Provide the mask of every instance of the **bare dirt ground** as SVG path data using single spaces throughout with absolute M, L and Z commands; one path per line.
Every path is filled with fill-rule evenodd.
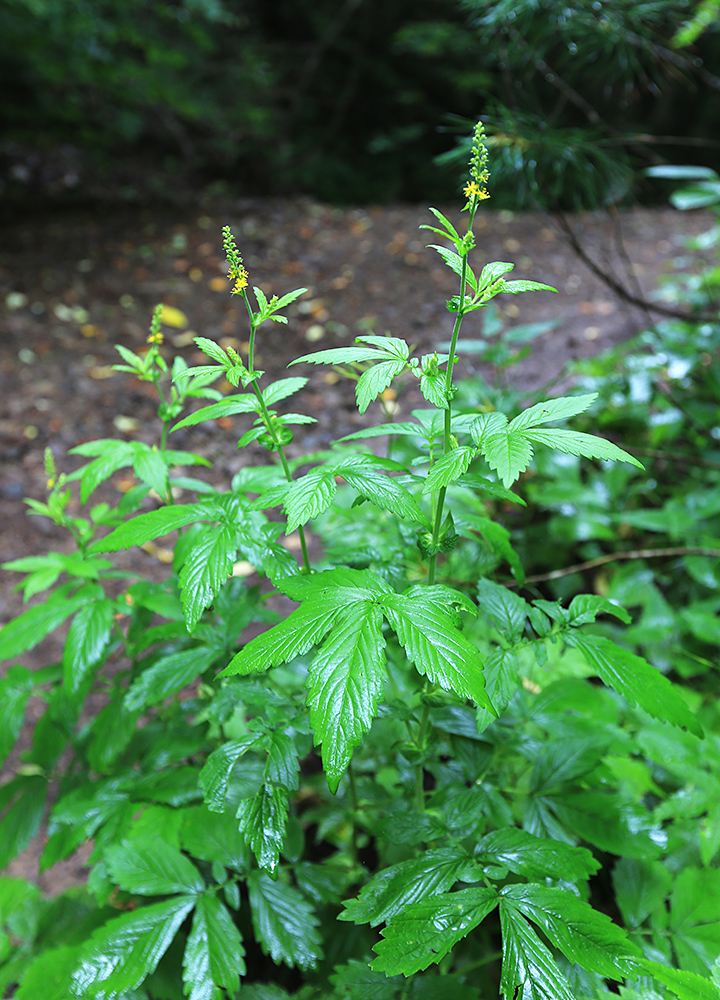
M 220 227 L 232 226 L 252 284 L 277 295 L 303 285 L 309 291 L 289 309 L 289 326 L 266 324 L 258 334 L 258 364 L 271 378 L 281 377 L 292 358 L 314 350 L 350 344 L 358 332 L 389 332 L 429 352 L 449 337 L 451 320 L 444 301 L 457 290 L 456 277 L 426 245 L 436 237 L 417 226 L 434 221 L 426 209 L 412 205 L 340 210 L 307 200 L 247 200 L 164 213 L 146 211 L 61 213 L 13 223 L 0 234 L 0 562 L 69 547 L 66 536 L 43 519 L 27 516 L 23 497 L 45 498 L 44 449 L 49 445 L 61 470 L 72 471 L 82 460 L 67 454 L 71 447 L 96 438 L 113 437 L 157 441 L 152 388 L 109 368 L 119 360 L 114 343 L 139 351 L 145 345 L 152 308 L 161 301 L 185 313 L 187 326 L 166 329 L 166 358 L 180 351 L 189 364 L 205 363 L 191 339 L 198 334 L 242 350 L 247 338 L 247 318 L 229 293 Z M 558 375 L 568 361 L 623 342 L 648 324 L 647 314 L 618 297 L 580 261 L 553 219 L 546 216 L 482 210 L 475 222 L 479 259 L 515 261 L 514 276 L 552 284 L 558 290 L 496 299 L 506 326 L 553 319 L 558 325 L 535 341 L 531 355 L 510 370 L 514 385 L 529 392 Z M 597 264 L 634 294 L 649 295 L 664 275 L 693 268 L 693 259 L 684 248 L 685 239 L 710 227 L 710 216 L 669 209 L 633 209 L 616 215 L 573 217 L 570 224 Z M 299 439 L 306 451 L 323 446 L 374 418 L 371 409 L 362 420 L 354 408 L 352 386 L 326 369 L 307 365 L 293 369 L 311 380 L 292 406 L 318 418 Z M 237 417 L 177 432 L 171 446 L 200 452 L 213 461 L 212 481 L 228 481 L 243 462 L 268 460 L 260 446 L 238 453 L 235 442 L 247 427 Z M 0 626 L 22 610 L 21 596 L 12 591 L 17 575 L 5 572 L 0 580 Z M 79 877 L 81 859 L 63 870 L 44 873 L 40 884 L 50 892 Z M 49 641 L 22 661 L 31 666 L 58 655 L 60 646 Z M 33 850 L 13 864 L 12 874 L 34 874 L 38 852 Z M 395 419 L 403 419 L 421 400 L 411 391 L 400 395 Z M 128 488 L 127 471 L 114 476 L 103 497 L 109 499 Z M 467 318 L 462 335 L 473 339 L 482 335 L 482 313 Z M 443 209 L 456 225 L 462 224 L 456 208 Z M 149 555 L 131 555 L 147 570 Z M 42 713 L 42 704 L 31 704 L 32 714 Z

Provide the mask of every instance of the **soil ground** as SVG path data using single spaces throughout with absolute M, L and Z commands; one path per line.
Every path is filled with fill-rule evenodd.
M 110 368 L 119 359 L 113 345 L 143 349 L 153 308 L 160 301 L 184 312 L 188 325 L 166 329 L 166 358 L 179 351 L 190 365 L 207 361 L 192 342 L 198 334 L 243 351 L 248 329 L 240 298 L 230 298 L 220 228 L 232 226 L 252 284 L 279 295 L 302 285 L 309 291 L 289 309 L 289 326 L 266 324 L 258 335 L 257 362 L 270 378 L 282 377 L 287 364 L 301 353 L 350 344 L 357 333 L 390 331 L 427 353 L 449 337 L 451 320 L 444 301 L 457 290 L 456 277 L 426 245 L 436 237 L 417 226 L 434 221 L 425 208 L 411 205 L 340 210 L 307 200 L 246 200 L 163 213 L 145 210 L 65 212 L 7 225 L 0 237 L 0 563 L 50 549 L 69 550 L 67 538 L 45 519 L 27 516 L 23 497 L 45 498 L 44 448 L 51 447 L 60 470 L 70 473 L 82 460 L 67 454 L 71 447 L 104 436 L 156 441 L 153 388 Z M 506 326 L 555 319 L 554 327 L 534 342 L 532 353 L 509 371 L 514 387 L 531 391 L 560 375 L 567 361 L 622 343 L 648 324 L 647 315 L 618 298 L 580 261 L 551 217 L 480 210 L 475 227 L 480 259 L 515 261 L 513 276 L 544 281 L 559 291 L 499 298 L 499 312 Z M 573 217 L 570 224 L 592 258 L 633 293 L 650 294 L 664 275 L 694 267 L 684 245 L 686 238 L 710 227 L 710 217 L 703 213 L 679 213 L 669 209 L 634 209 L 614 215 Z M 355 412 L 352 386 L 327 368 L 304 365 L 293 370 L 311 379 L 292 405 L 318 420 L 298 435 L 304 450 L 313 450 L 375 418 L 371 408 L 363 419 Z M 213 461 L 212 481 L 227 482 L 242 463 L 267 460 L 267 453 L 257 445 L 238 453 L 236 439 L 248 427 L 238 417 L 191 428 L 173 435 L 171 447 L 200 452 Z M 0 578 L 0 625 L 22 610 L 21 596 L 13 592 L 15 573 Z M 66 870 L 44 873 L 40 885 L 51 892 L 79 876 L 78 860 Z M 404 419 L 422 399 L 411 390 L 398 397 L 395 419 Z M 31 667 L 61 652 L 51 640 L 22 660 Z M 97 497 L 111 499 L 130 485 L 127 472 L 120 472 Z M 474 339 L 482 335 L 482 311 L 467 318 L 462 335 Z M 13 864 L 12 874 L 32 874 L 37 851 Z M 153 557 L 137 551 L 129 556 L 147 572 Z M 451 207 L 443 211 L 459 227 L 460 213 Z M 40 715 L 42 704 L 31 704 L 31 715 Z

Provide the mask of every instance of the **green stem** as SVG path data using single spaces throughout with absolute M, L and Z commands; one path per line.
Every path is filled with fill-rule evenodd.
M 292 483 L 292 474 L 282 446 L 278 438 L 257 382 L 252 382 L 252 390 L 257 398 L 262 418 L 266 428 L 272 439 L 277 452 L 287 481 Z M 303 525 L 298 527 L 298 532 L 305 571 L 310 573 L 310 562 Z
M 445 393 L 447 406 L 444 412 L 443 456 L 451 450 L 451 432 L 452 410 L 451 395 L 453 370 L 455 363 L 455 356 L 460 330 L 464 316 L 465 292 L 467 283 L 468 253 L 462 257 L 460 280 L 460 290 L 458 312 L 454 323 L 446 371 L 445 386 Z M 447 489 L 443 487 L 438 491 L 432 539 L 434 549 L 438 546 L 443 518 L 443 509 Z M 436 552 L 429 558 L 428 579 L 429 585 L 434 585 L 436 576 L 437 556 Z M 475 212 L 477 207 L 477 202 L 474 198 L 470 208 L 467 233 L 471 231 Z

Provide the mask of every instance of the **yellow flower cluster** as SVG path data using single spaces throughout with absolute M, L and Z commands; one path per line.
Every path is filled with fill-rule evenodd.
M 243 289 L 248 286 L 248 273 L 242 265 L 238 267 L 233 265 L 228 273 L 228 280 L 235 281 L 235 284 L 231 294 L 241 294 Z
M 487 187 L 490 175 L 487 165 L 488 159 L 488 153 L 485 141 L 485 134 L 482 122 L 478 122 L 474 131 L 471 147 L 471 156 L 469 166 L 470 179 L 463 191 L 471 203 L 472 199 L 484 200 L 490 197 Z
M 159 331 L 154 331 L 156 332 L 151 332 L 147 338 L 147 342 L 153 345 L 159 345 L 163 343 L 164 338 L 163 333 Z
M 464 188 L 464 193 L 469 200 L 474 197 L 483 200 L 490 198 L 489 192 L 485 188 L 481 188 L 479 184 L 474 181 L 469 181 Z

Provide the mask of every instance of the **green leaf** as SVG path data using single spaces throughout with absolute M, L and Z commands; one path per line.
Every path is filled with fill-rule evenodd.
M 324 512 L 329 506 L 336 494 L 336 484 L 332 471 L 323 467 L 314 470 L 292 483 L 285 494 L 284 503 L 284 509 L 288 519 L 287 528 L 287 534 L 292 533 L 298 526 L 303 525 L 309 520 Z
M 237 529 L 234 523 L 226 522 L 217 527 L 205 527 L 194 537 L 192 545 L 185 558 L 179 577 L 182 604 L 188 632 L 193 632 L 204 610 L 211 605 L 215 597 L 231 576 L 238 549 Z
M 434 492 L 446 486 L 466 473 L 474 454 L 474 449 L 468 446 L 456 448 L 451 450 L 434 463 L 428 474 L 423 489 L 423 494 Z
M 17 666 L 9 669 L 6 675 L 0 682 L 0 764 L 4 761 L 16 742 L 22 728 L 27 703 L 34 686 L 33 674 L 23 667 Z
M 392 382 L 394 378 L 402 372 L 406 365 L 405 360 L 385 360 L 373 366 L 361 376 L 356 387 L 356 394 L 358 410 L 361 414 L 365 412 L 370 403 L 374 401 Z
M 558 841 L 535 837 L 525 831 L 513 827 L 489 833 L 480 840 L 474 849 L 474 859 L 479 865 L 490 868 L 501 867 L 527 878 L 548 878 L 572 881 L 588 878 L 599 870 L 600 866 L 588 849 L 571 846 Z
M 87 672 L 99 663 L 111 635 L 115 605 L 113 601 L 107 599 L 89 603 L 78 610 L 70 626 L 63 651 L 63 661 L 64 681 L 70 693 L 78 691 Z
M 254 394 L 248 393 L 229 397 L 211 405 L 205 406 L 190 414 L 172 427 L 171 432 L 185 427 L 193 426 L 206 421 L 228 416 L 232 416 L 242 413 L 255 412 L 258 408 L 258 401 Z
M 672 883 L 673 877 L 666 867 L 659 862 L 624 857 L 619 859 L 614 868 L 612 876 L 616 900 L 624 922 L 631 929 L 639 928 L 651 913 L 663 905 Z
M 411 596 L 388 593 L 382 599 L 385 615 L 404 649 L 420 673 L 428 676 L 433 683 L 462 697 L 471 699 L 494 714 L 494 709 L 485 691 L 480 653 L 456 628 L 454 617 L 443 608 L 433 604 L 432 597 L 416 594 Z
M 609 916 L 597 911 L 570 891 L 537 884 L 507 886 L 500 891 L 503 902 L 511 901 L 517 910 L 539 927 L 551 943 L 563 953 L 569 961 L 609 979 L 620 980 L 632 973 L 632 960 L 643 957 L 639 947 L 630 940 L 625 932 L 611 922 Z
M 500 915 L 503 944 L 503 957 L 501 979 L 501 991 L 506 1000 L 514 1000 L 517 996 L 525 1000 L 576 1000 L 567 980 L 558 968 L 549 950 L 530 928 L 511 900 L 500 899 Z
M 521 497 L 497 483 L 487 479 L 478 474 L 472 473 L 467 473 L 456 480 L 455 485 L 477 490 L 491 498 L 526 506 L 526 502 Z
M 625 609 L 606 598 L 595 595 L 582 594 L 574 596 L 568 608 L 568 623 L 574 627 L 594 622 L 598 614 L 610 614 L 626 624 L 630 624 L 632 618 Z
M 428 248 L 435 249 L 443 259 L 448 266 L 458 275 L 462 275 L 463 258 L 457 253 L 443 246 L 430 244 Z M 477 291 L 478 285 L 477 279 L 468 265 L 466 268 L 466 278 L 469 285 L 474 291 Z
M 154 970 L 171 943 L 182 923 L 196 902 L 196 897 L 179 896 L 122 915 L 109 921 L 92 935 L 91 942 L 84 950 L 81 964 L 73 976 L 73 994 L 85 998 L 100 997 L 104 1000 L 135 988 Z
M 531 431 L 511 432 L 508 426 L 500 431 L 485 433 L 480 444 L 481 451 L 491 468 L 498 472 L 506 488 L 512 484 L 526 468 L 532 457 L 533 451 L 529 438 Z M 544 433 L 538 430 L 538 434 Z
M 498 898 L 494 888 L 477 887 L 442 894 L 414 903 L 393 919 L 382 931 L 383 939 L 374 947 L 378 957 L 372 964 L 373 969 L 391 975 L 412 975 L 441 960 L 458 942 L 469 934 L 497 906 Z
M 434 406 L 443 410 L 447 410 L 449 405 L 448 400 L 448 395 L 446 389 L 446 375 L 444 371 L 438 369 L 434 364 L 427 367 L 424 363 L 427 359 L 423 358 L 423 370 L 420 379 L 420 389 L 423 396 L 427 400 Z
M 245 872 L 251 865 L 251 856 L 239 831 L 236 820 L 230 811 L 211 814 L 207 806 L 202 805 L 183 809 L 182 814 L 182 822 L 180 830 L 180 845 L 195 858 L 210 862 L 217 862 L 236 871 Z M 224 808 L 226 791 L 222 792 L 220 808 Z
M 673 937 L 673 945 L 681 967 L 698 974 L 706 974 L 720 954 L 720 920 L 717 907 L 717 900 L 720 889 L 720 869 L 686 868 L 674 876 L 673 889 L 670 901 L 670 927 Z
M 389 510 L 401 517 L 426 523 L 426 517 L 409 491 L 396 480 L 372 469 L 355 469 L 338 466 L 335 471 L 363 497 L 379 507 Z
M 285 835 L 285 829 L 287 824 L 289 796 L 286 789 L 266 783 L 253 798 L 240 800 L 235 817 L 239 820 L 239 830 L 255 856 L 259 867 L 272 872 L 276 868 Z
M 207 895 L 198 899 L 193 917 L 192 928 L 188 937 L 183 960 L 183 976 L 184 990 L 189 1000 L 216 1000 L 215 987 L 223 987 L 232 995 L 239 989 L 240 977 L 245 974 L 244 950 L 241 936 L 229 912 L 216 897 Z
M 25 849 L 39 830 L 44 811 L 48 787 L 47 779 L 38 775 L 18 776 L 0 787 L 0 809 L 3 813 L 0 823 L 0 871 L 4 870 L 12 859 Z
M 503 281 L 499 291 L 502 293 L 516 294 L 536 290 L 547 290 L 557 292 L 555 288 L 546 284 L 530 280 L 518 279 L 519 280 Z
M 541 430 L 527 429 L 522 433 L 527 440 L 542 444 L 567 454 L 610 461 L 618 461 L 627 463 L 643 469 L 642 463 L 606 439 L 597 436 L 569 430 L 559 429 Z
M 636 705 L 655 718 L 687 730 L 699 737 L 703 736 L 702 727 L 678 691 L 664 675 L 642 658 L 604 637 L 573 632 L 564 634 L 566 641 L 580 650 L 588 663 L 602 680 L 625 698 L 632 706 Z
M 321 941 L 318 931 L 318 921 L 311 906 L 297 889 L 279 880 L 274 882 L 266 873 L 253 872 L 248 878 L 248 888 L 255 934 L 265 954 L 269 954 L 276 963 L 284 962 L 292 968 L 296 966 L 301 969 L 314 968 L 322 955 Z
M 513 644 L 521 638 L 529 609 L 523 598 L 507 588 L 486 579 L 481 579 L 478 584 L 477 592 L 479 605 L 482 611 L 496 627 L 505 640 Z
M 69 598 L 56 592 L 45 602 L 22 613 L 0 629 L 0 660 L 11 659 L 35 647 L 51 632 L 61 624 L 71 615 L 93 599 L 95 591 L 89 592 L 84 588 Z
M 253 734 L 226 743 L 211 753 L 199 775 L 199 785 L 202 790 L 204 799 L 208 809 L 214 812 L 223 812 L 225 808 L 225 803 L 229 781 L 232 773 L 239 759 L 252 747 L 257 743 L 258 739 L 257 735 Z
M 351 758 L 353 749 L 360 744 L 364 733 L 368 731 L 376 713 L 378 700 L 382 694 L 385 675 L 385 642 L 382 632 L 382 615 L 375 600 L 364 600 L 353 604 L 339 617 L 311 665 L 307 682 L 311 724 L 315 732 L 316 742 L 321 744 L 323 765 L 331 792 L 335 792 Z
M 485 662 L 483 671 L 485 679 L 485 688 L 488 699 L 493 707 L 493 712 L 481 706 L 477 710 L 477 726 L 480 731 L 484 731 L 494 720 L 499 712 L 503 712 L 510 702 L 517 689 L 520 675 L 520 662 L 517 650 L 512 649 L 497 649 L 490 653 Z
M 387 352 L 367 347 L 344 347 L 325 350 L 302 356 L 292 361 L 290 365 L 301 363 L 324 364 L 340 365 L 368 361 L 388 361 L 388 356 Z
M 535 426 L 552 421 L 566 419 L 584 411 L 590 407 L 597 397 L 599 393 L 592 393 L 573 397 L 562 397 L 543 401 L 532 406 L 522 412 L 509 423 L 509 430 L 516 431 Z
M 689 971 L 683 971 L 671 968 L 644 957 L 638 964 L 655 979 L 669 989 L 672 994 L 680 1000 L 720 1000 L 720 990 L 717 985 L 709 980 L 703 975 L 699 975 Z
M 481 272 L 479 280 L 479 287 L 482 291 L 492 285 L 506 273 L 513 269 L 515 265 L 511 262 L 491 262 L 484 266 Z
M 429 210 L 439 221 L 443 225 L 445 232 L 440 234 L 449 238 L 457 244 L 462 243 L 462 239 L 453 225 L 440 211 L 430 206 Z M 432 227 L 424 224 L 418 227 L 424 229 L 428 229 L 435 232 L 440 232 Z
M 193 338 L 196 345 L 201 351 L 222 365 L 231 365 L 229 357 L 224 349 L 219 344 L 214 341 L 204 337 L 198 336 Z
M 146 669 L 132 684 L 124 699 L 124 706 L 127 711 L 136 712 L 158 703 L 192 682 L 209 668 L 218 656 L 217 650 L 207 647 L 196 647 L 163 656 Z
M 529 800 L 536 803 L 543 802 L 549 804 L 566 829 L 602 850 L 620 856 L 644 859 L 653 859 L 658 857 L 667 844 L 667 835 L 643 806 L 619 795 L 600 791 L 582 791 L 574 792 L 566 788 L 558 791 L 556 795 Z M 527 811 L 532 814 L 534 806 Z
M 174 504 L 143 514 L 125 522 L 104 538 L 93 543 L 91 551 L 104 552 L 117 551 L 141 544 L 152 539 L 163 536 L 180 527 L 203 520 L 219 520 L 225 517 L 227 498 L 217 497 L 186 505 Z
M 133 443 L 107 439 L 91 442 L 84 446 L 79 446 L 70 450 L 69 454 L 96 454 L 100 456 L 67 478 L 72 479 L 81 478 L 80 498 L 82 505 L 86 503 L 89 497 L 99 485 L 111 476 L 118 469 L 132 465 L 134 456 Z
M 136 841 L 110 845 L 105 850 L 103 858 L 114 881 L 124 890 L 141 895 L 160 895 L 201 893 L 206 885 L 195 866 L 182 854 L 166 841 L 147 841 Z
M 359 924 L 368 923 L 374 926 L 389 921 L 412 904 L 448 891 L 458 881 L 476 881 L 480 879 L 479 869 L 462 849 L 458 847 L 425 851 L 419 857 L 402 862 L 380 871 L 361 891 L 359 897 L 345 902 L 345 911 L 340 914 L 338 919 Z

